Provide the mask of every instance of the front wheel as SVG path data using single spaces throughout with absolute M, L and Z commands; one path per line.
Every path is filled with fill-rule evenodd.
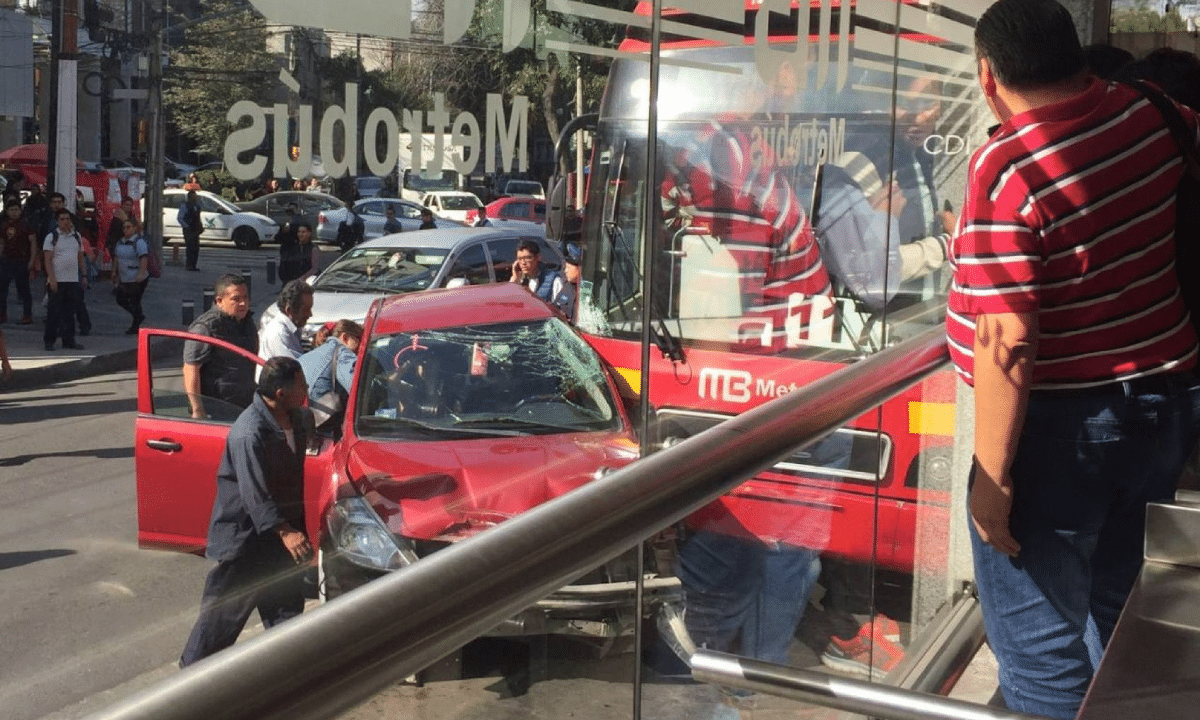
M 232 236 L 233 242 L 238 249 L 247 250 L 255 250 L 260 246 L 261 242 L 257 232 L 251 228 L 246 226 L 242 226 L 235 229 Z

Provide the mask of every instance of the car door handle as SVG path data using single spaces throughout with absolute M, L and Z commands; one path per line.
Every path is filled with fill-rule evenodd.
M 151 448 L 154 449 L 167 452 L 175 452 L 180 451 L 183 449 L 182 445 L 176 442 L 168 440 L 147 440 L 146 445 Z

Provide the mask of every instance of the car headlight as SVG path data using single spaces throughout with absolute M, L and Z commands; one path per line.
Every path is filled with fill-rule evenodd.
M 364 568 L 389 572 L 414 563 L 418 560 L 415 550 L 407 540 L 396 537 L 374 511 L 366 500 L 360 497 L 352 497 L 337 501 L 329 513 L 327 521 L 334 551 L 349 561 Z

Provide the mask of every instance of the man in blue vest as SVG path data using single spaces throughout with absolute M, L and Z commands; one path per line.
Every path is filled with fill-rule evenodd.
M 537 242 L 527 239 L 519 243 L 510 281 L 523 284 L 534 294 L 545 302 L 549 303 L 560 294 L 565 281 L 561 273 L 540 263 L 540 248 Z

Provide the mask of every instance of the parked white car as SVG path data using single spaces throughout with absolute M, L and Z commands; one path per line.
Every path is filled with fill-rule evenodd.
M 469 212 L 473 210 L 478 211 L 483 205 L 477 196 L 471 193 L 462 191 L 438 191 L 428 193 L 424 196 L 422 204 L 431 209 L 436 216 L 442 217 L 464 223 Z
M 208 191 L 197 191 L 203 228 L 201 240 L 220 240 L 231 241 L 240 249 L 255 249 L 265 242 L 273 240 L 280 229 L 277 223 L 266 215 L 241 210 L 223 198 Z M 186 200 L 187 190 L 167 188 L 162 191 L 163 238 L 182 238 L 182 230 L 177 218 L 179 208 Z M 145 202 L 143 198 L 142 209 L 144 218 Z
M 386 209 L 392 207 L 403 232 L 418 230 L 421 223 L 420 213 L 422 206 L 418 203 L 408 200 L 392 198 L 372 198 L 358 201 L 354 204 L 353 211 L 363 222 L 364 228 L 363 235 L 364 239 L 373 239 L 385 235 L 384 227 L 387 221 Z M 320 212 L 316 230 L 318 242 L 337 243 L 339 225 L 349 220 L 350 210 L 345 208 L 339 208 Z M 435 225 L 439 228 L 455 226 L 462 224 L 445 218 L 435 218 Z
M 541 184 L 537 181 L 531 180 L 509 180 L 505 186 L 504 195 L 512 197 L 523 196 L 534 197 L 544 199 L 545 194 Z

